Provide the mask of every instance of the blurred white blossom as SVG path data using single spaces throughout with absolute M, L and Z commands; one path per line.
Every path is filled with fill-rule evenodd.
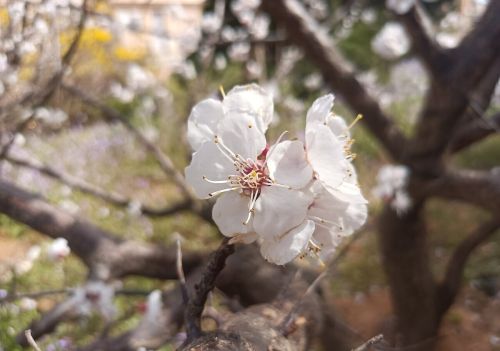
M 387 22 L 384 26 L 376 35 L 373 39 L 371 43 L 372 50 L 381 57 L 388 60 L 396 59 L 406 54 L 410 47 L 410 41 L 404 29 L 399 23 L 393 22 Z
M 89 281 L 86 285 L 76 288 L 68 303 L 78 314 L 88 316 L 95 312 L 97 312 L 108 320 L 112 319 L 116 312 L 114 304 L 114 286 L 111 284 L 107 284 L 101 281 Z
M 386 0 L 386 7 L 391 10 L 398 14 L 404 14 L 408 12 L 415 4 L 415 0 Z
M 379 171 L 377 175 L 377 185 L 372 189 L 372 193 L 375 197 L 380 199 L 387 203 L 399 214 L 403 214 L 409 210 L 412 205 L 412 201 L 407 191 L 407 187 L 410 174 L 408 167 L 401 165 L 384 165 Z
M 366 202 L 356 183 L 356 176 L 351 163 L 353 156 L 349 151 L 350 141 L 348 127 L 342 119 L 331 114 L 333 96 L 329 95 L 317 100 L 308 112 L 306 128 L 306 144 L 298 140 L 282 140 L 284 133 L 273 146 L 268 146 L 264 134 L 273 117 L 273 104 L 272 97 L 256 85 L 234 87 L 221 102 L 211 99 L 202 101 L 194 107 L 188 120 L 188 139 L 194 151 L 191 163 L 185 170 L 187 182 L 192 185 L 197 196 L 203 198 L 219 196 L 213 208 L 213 218 L 223 235 L 231 237 L 231 241 L 249 243 L 258 240 L 264 259 L 279 265 L 286 264 L 298 256 L 316 255 L 325 247 L 324 258 L 335 248 L 331 243 L 334 238 L 349 235 L 363 224 L 366 218 Z M 322 203 L 338 208 L 333 217 L 321 211 Z
M 48 246 L 47 251 L 47 255 L 49 259 L 53 260 L 53 261 L 62 259 L 66 257 L 70 254 L 71 251 L 68 242 L 65 238 L 57 238 Z
M 230 59 L 238 62 L 242 62 L 247 60 L 250 52 L 251 47 L 249 43 L 245 42 L 238 42 L 229 46 L 228 53 Z

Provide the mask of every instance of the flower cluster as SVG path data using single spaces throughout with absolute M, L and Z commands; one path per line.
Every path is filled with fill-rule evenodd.
M 412 207 L 412 201 L 406 189 L 408 183 L 410 172 L 406 166 L 398 165 L 386 165 L 380 169 L 377 175 L 377 184 L 372 191 L 373 195 L 387 203 L 400 215 L 407 212 Z
M 281 265 L 289 262 L 295 258 L 312 254 L 324 259 L 331 255 L 342 238 L 356 230 L 365 222 L 367 214 L 366 202 L 356 182 L 356 175 L 351 162 L 354 156 L 349 150 L 352 143 L 348 127 L 343 119 L 332 114 L 334 95 L 327 95 L 316 100 L 307 113 L 305 140 L 284 140 L 284 132 L 274 145 L 267 144 L 265 133 L 274 115 L 273 99 L 259 86 L 253 84 L 234 88 L 220 101 L 209 99 L 200 102 L 193 108 L 188 121 L 188 139 L 194 151 L 191 163 L 186 169 L 186 178 L 198 197 L 205 199 L 218 196 L 213 209 L 213 218 L 223 235 L 232 238 L 232 242 L 259 242 L 262 254 L 268 261 Z

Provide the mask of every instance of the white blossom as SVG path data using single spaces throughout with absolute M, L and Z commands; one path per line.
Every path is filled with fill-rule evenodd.
M 305 137 L 307 157 L 312 166 L 316 180 L 311 188 L 314 200 L 308 210 L 308 218 L 316 224 L 315 229 L 309 249 L 314 253 L 321 252 L 320 257 L 325 258 L 329 257 L 343 237 L 351 234 L 365 223 L 367 215 L 366 200 L 357 184 L 357 175 L 351 162 L 354 156 L 350 151 L 351 143 L 349 128 L 343 118 L 335 115 L 331 112 L 334 100 L 334 96 L 330 94 L 319 98 L 315 101 L 307 113 Z
M 117 82 L 113 82 L 110 87 L 110 94 L 119 100 L 124 103 L 128 103 L 132 101 L 133 100 L 135 95 L 133 91 L 127 88 L 126 88 L 121 84 Z
M 214 66 L 217 71 L 221 71 L 225 69 L 227 66 L 227 61 L 226 57 L 222 54 L 217 54 L 215 57 L 214 62 Z
M 64 238 L 57 238 L 51 243 L 47 249 L 47 254 L 48 258 L 55 261 L 63 258 L 69 255 L 71 251 L 69 246 L 68 245 L 68 241 Z
M 37 308 L 38 304 L 36 300 L 27 297 L 23 297 L 19 302 L 19 305 L 22 310 L 27 311 L 35 310 Z
M 269 32 L 270 18 L 268 17 L 270 16 L 258 14 L 249 25 L 249 31 L 252 36 L 257 39 L 264 39 L 268 36 Z
M 307 89 L 312 90 L 316 90 L 320 88 L 323 82 L 322 76 L 318 73 L 313 73 L 309 75 L 304 79 L 304 85 Z
M 221 28 L 222 24 L 222 20 L 218 15 L 213 12 L 206 12 L 203 17 L 201 26 L 202 26 L 203 31 L 207 33 L 212 34 L 216 32 Z
M 371 47 L 374 52 L 381 57 L 388 60 L 396 59 L 406 54 L 410 47 L 410 41 L 405 31 L 401 25 L 395 22 L 387 22 L 384 26 L 376 35 L 371 42 Z
M 188 121 L 188 140 L 195 151 L 191 163 L 186 169 L 186 180 L 192 185 L 197 196 L 203 198 L 219 196 L 213 208 L 213 218 L 223 235 L 231 237 L 231 241 L 249 243 L 257 240 L 261 248 L 261 254 L 270 262 L 281 265 L 289 262 L 298 256 L 304 256 L 310 253 L 318 254 L 324 247 L 321 257 L 327 257 L 335 248 L 339 239 L 358 229 L 366 220 L 366 202 L 356 182 L 356 175 L 351 162 L 353 156 L 350 152 L 351 141 L 348 127 L 342 118 L 332 115 L 333 95 L 327 95 L 317 100 L 307 113 L 305 146 L 301 140 L 281 140 L 284 133 L 274 145 L 267 146 L 264 134 L 272 118 L 273 110 L 272 98 L 256 85 L 237 87 L 230 91 L 222 102 L 210 99 L 201 102 L 194 107 Z
M 90 281 L 83 286 L 78 288 L 77 288 L 68 303 L 73 306 L 74 310 L 81 315 L 88 316 L 95 312 L 97 312 L 110 321 L 115 314 L 116 310 L 113 302 L 114 298 L 114 289 L 113 285 L 105 283 L 101 281 Z
M 246 65 L 246 68 L 250 79 L 255 79 L 259 78 L 262 74 L 263 69 L 262 65 L 258 62 L 254 60 L 249 60 Z
M 228 54 L 231 59 L 238 62 L 242 62 L 247 60 L 250 52 L 251 47 L 249 43 L 245 42 L 238 42 L 229 46 L 228 50 Z
M 386 7 L 396 13 L 401 15 L 407 13 L 415 4 L 415 0 L 386 0 Z
M 390 204 L 390 205 L 398 214 L 402 214 L 408 211 L 412 205 L 412 201 L 406 189 L 408 183 L 410 172 L 406 166 L 398 165 L 384 165 L 379 171 L 377 175 L 377 184 L 372 190 L 372 194 L 376 197 Z
M 228 93 L 222 103 L 211 99 L 203 101 L 194 107 L 189 119 L 188 130 L 188 139 L 195 150 L 191 163 L 186 169 L 186 179 L 193 187 L 197 196 L 201 198 L 208 198 L 220 195 L 213 208 L 213 218 L 222 234 L 229 237 L 237 237 L 239 241 L 250 242 L 259 239 L 263 256 L 270 261 L 279 264 L 285 264 L 297 256 L 306 247 L 315 225 L 305 219 L 308 206 L 312 200 L 305 187 L 312 181 L 312 170 L 307 161 L 303 144 L 299 141 L 279 141 L 271 147 L 267 147 L 264 133 L 273 116 L 272 98 L 256 85 L 236 87 Z
M 67 120 L 68 116 L 63 110 L 52 108 L 40 107 L 35 110 L 35 118 L 40 120 L 45 124 L 52 127 L 59 127 Z

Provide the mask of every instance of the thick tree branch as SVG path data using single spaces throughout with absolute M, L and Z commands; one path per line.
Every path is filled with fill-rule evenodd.
M 440 303 L 437 307 L 440 309 L 439 313 L 444 314 L 452 304 L 459 291 L 466 263 L 473 251 L 487 240 L 500 229 L 500 217 L 497 217 L 481 225 L 471 234 L 459 244 L 448 262 L 446 272 L 444 279 L 439 286 L 439 293 Z
M 496 216 L 500 211 L 500 184 L 500 172 L 495 169 L 488 171 L 464 170 L 450 170 L 437 179 L 422 185 L 422 190 L 426 196 L 432 196 L 461 201 L 478 206 L 493 213 Z
M 167 248 L 133 241 L 126 241 L 88 222 L 73 216 L 49 204 L 43 197 L 27 192 L 8 182 L 0 180 L 0 212 L 52 238 L 62 237 L 67 240 L 71 249 L 89 268 L 91 276 L 105 280 L 130 275 L 141 275 L 163 279 L 177 279 L 175 246 Z M 203 254 L 184 254 L 183 268 L 188 272 L 201 263 L 204 258 Z
M 412 41 L 413 52 L 418 56 L 435 79 L 440 79 L 450 67 L 451 63 L 451 57 L 447 51 L 445 50 L 428 34 L 424 24 L 423 9 L 417 5 L 412 7 L 407 13 L 395 16 L 404 26 Z
M 491 135 L 500 132 L 500 112 L 488 118 L 481 118 L 481 117 L 474 119 L 463 125 L 457 130 L 456 135 L 452 141 L 450 150 L 453 152 L 458 152 L 486 138 Z
M 262 2 L 262 8 L 287 30 L 289 40 L 304 50 L 310 60 L 314 62 L 332 89 L 343 97 L 352 110 L 364 116 L 364 121 L 369 129 L 395 160 L 401 160 L 406 140 L 402 133 L 388 116 L 384 114 L 379 105 L 367 92 L 351 71 L 341 65 L 341 60 L 336 53 L 334 45 L 326 33 L 307 12 L 297 0 L 274 0 Z
M 466 91 L 473 90 L 478 83 L 487 73 L 490 68 L 500 55 L 500 26 L 498 19 L 498 15 L 500 12 L 500 1 L 490 1 L 483 16 L 478 21 L 474 29 L 464 38 L 459 46 L 455 49 L 453 53 L 456 63 L 451 73 L 453 76 L 462 78 L 460 87 Z

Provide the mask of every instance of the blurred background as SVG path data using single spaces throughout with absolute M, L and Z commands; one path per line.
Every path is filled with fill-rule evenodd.
M 220 86 L 228 92 L 234 85 L 256 82 L 273 95 L 276 112 L 268 135 L 274 141 L 282 130 L 288 130 L 292 138 L 302 136 L 307 109 L 317 97 L 337 90 L 310 52 L 287 32 L 288 27 L 258 0 L 112 0 L 108 1 L 32 0 L 0 0 L 0 336 L 0 351 L 22 350 L 18 336 L 35 320 L 43 317 L 62 302 L 74 299 L 71 318 L 62 318 L 56 329 L 41 334 L 36 341 L 46 351 L 75 350 L 96 339 L 123 333 L 137 326 L 153 307 L 152 290 L 172 288 L 174 282 L 146 275 L 107 280 L 102 286 L 88 287 L 89 258 L 74 253 L 72 240 L 60 239 L 56 227 L 69 218 L 81 218 L 122 239 L 169 246 L 181 237 L 183 251 L 205 251 L 216 248 L 221 238 L 205 207 L 187 198 L 180 178 L 192 155 L 185 138 L 187 118 L 193 105 L 207 97 L 221 98 Z M 340 66 L 362 85 L 365 91 L 396 124 L 405 138 L 413 139 L 434 78 L 413 48 L 411 39 L 399 20 L 412 5 L 413 1 L 301 0 L 302 18 L 311 21 L 314 35 L 327 37 Z M 335 268 L 335 275 L 328 283 L 336 310 L 348 330 L 362 341 L 398 323 L 391 301 L 391 285 L 384 273 L 383 256 L 377 237 L 377 217 L 391 203 L 371 191 L 377 186 L 377 173 L 384 165 L 398 164 L 362 119 L 352 130 L 360 188 L 369 201 L 369 220 Z M 464 268 L 460 291 L 438 325 L 437 350 L 500 350 L 500 237 L 497 232 L 474 251 Z M 426 262 L 436 279 L 444 278 L 450 258 L 463 240 L 489 216 L 483 207 L 439 198 L 428 198 L 422 212 L 427 224 Z M 488 0 L 430 0 L 417 3 L 422 26 L 439 50 L 453 52 L 480 19 L 488 5 Z M 444 158 L 446 167 L 489 171 L 500 165 L 500 142 L 497 123 L 489 137 Z M 30 209 L 40 199 L 70 217 L 39 225 L 38 208 Z M 336 96 L 334 112 L 351 122 L 359 112 L 347 95 L 344 90 Z M 500 88 L 497 75 L 484 112 L 488 116 L 500 112 Z M 179 341 L 170 339 L 159 350 L 174 350 Z M 27 203 L 11 203 L 20 188 Z M 316 344 L 313 350 L 330 349 Z M 387 350 L 411 350 L 403 347 Z

